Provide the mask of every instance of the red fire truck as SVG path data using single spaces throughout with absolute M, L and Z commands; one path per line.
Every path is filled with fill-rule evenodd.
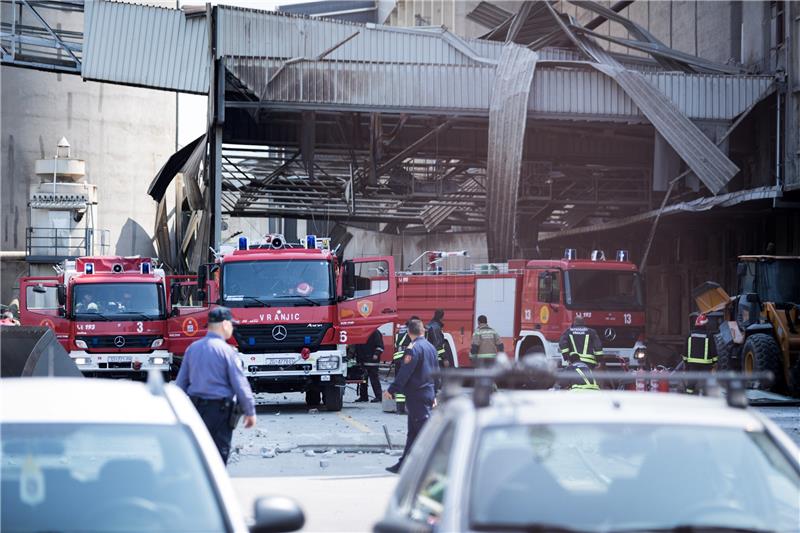
M 254 392 L 305 392 L 308 405 L 324 404 L 328 410 L 341 410 L 347 369 L 347 345 L 363 343 L 374 330 L 396 320 L 396 289 L 394 283 L 394 263 L 392 257 L 370 257 L 339 261 L 329 248 L 329 239 L 309 235 L 299 245 L 290 245 L 279 235 L 273 235 L 250 247 L 244 238 L 240 239 L 238 249 L 220 256 L 208 270 L 201 270 L 198 281 L 176 279 L 172 291 L 172 301 L 177 304 L 180 293 L 193 284 L 206 288 L 209 304 L 229 307 L 238 323 L 233 338 L 246 374 Z M 176 305 L 169 321 L 170 348 L 178 356 L 182 355 L 187 344 L 206 327 L 205 312 Z
M 157 268 L 151 259 L 136 257 L 84 257 L 64 262 L 57 277 L 24 277 L 20 279 L 20 320 L 23 325 L 47 326 L 54 330 L 59 341 L 85 376 L 144 379 L 151 368 L 169 374 L 172 357 L 165 347 L 167 308 L 164 271 Z
M 622 357 L 631 366 L 638 366 L 645 357 L 645 321 L 642 284 L 636 266 L 629 261 L 625 251 L 618 252 L 615 260 L 606 261 L 601 251 L 592 252 L 593 259 L 577 259 L 574 250 L 570 249 L 561 260 L 513 260 L 505 264 L 482 264 L 471 272 L 446 272 L 437 266 L 429 273 L 398 273 L 398 317 L 404 321 L 414 314 L 427 321 L 438 307 L 445 310 L 445 335 L 457 366 L 470 366 L 469 350 L 478 315 L 486 315 L 489 323 L 501 336 L 507 352 L 517 358 L 532 352 L 543 352 L 560 366 L 562 358 L 558 346 L 559 338 L 578 315 L 584 317 L 587 325 L 597 330 L 604 344 L 604 360 L 611 365 L 619 363 Z

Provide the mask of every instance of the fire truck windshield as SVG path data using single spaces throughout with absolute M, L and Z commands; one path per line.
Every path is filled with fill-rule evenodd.
M 74 317 L 79 320 L 108 320 L 111 316 L 116 320 L 157 320 L 163 318 L 163 299 L 160 295 L 159 286 L 155 283 L 86 283 L 74 285 L 72 300 L 72 308 Z
M 224 264 L 222 274 L 223 298 L 225 306 L 234 307 L 257 307 L 274 305 L 293 306 L 329 305 L 334 295 L 332 266 L 329 261 L 313 260 L 270 260 L 268 261 L 244 261 Z
M 607 270 L 570 270 L 565 273 L 565 303 L 568 308 L 587 310 L 637 310 L 643 307 L 641 280 L 638 273 Z

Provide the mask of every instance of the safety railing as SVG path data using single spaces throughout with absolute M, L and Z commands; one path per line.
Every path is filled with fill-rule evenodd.
M 97 255 L 106 255 L 110 247 L 110 234 L 109 230 L 86 228 L 74 228 L 28 227 L 26 231 L 26 255 L 30 258 L 46 259 L 50 258 L 59 260 L 64 258 Z

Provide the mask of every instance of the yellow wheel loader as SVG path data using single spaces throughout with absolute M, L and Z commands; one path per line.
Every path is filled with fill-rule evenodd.
M 718 332 L 714 336 L 719 359 L 717 365 L 718 370 L 741 370 L 747 373 L 762 371 L 770 371 L 776 376 L 771 388 L 774 392 L 785 392 L 800 397 L 800 257 L 751 255 L 740 256 L 737 269 L 738 295 L 731 298 L 717 283 L 707 282 L 694 290 L 693 296 L 701 313 L 723 312 Z

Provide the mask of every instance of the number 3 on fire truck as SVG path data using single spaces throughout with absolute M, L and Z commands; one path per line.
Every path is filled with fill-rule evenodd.
M 140 333 L 143 331 L 143 323 L 140 321 L 136 323 L 137 330 L 136 331 Z
M 346 330 L 341 330 L 339 333 L 339 338 L 340 344 L 346 344 L 347 342 L 348 337 L 347 332 Z
M 632 315 L 628 313 L 624 313 L 626 314 L 623 314 L 624 323 L 627 324 L 631 324 L 632 322 Z

